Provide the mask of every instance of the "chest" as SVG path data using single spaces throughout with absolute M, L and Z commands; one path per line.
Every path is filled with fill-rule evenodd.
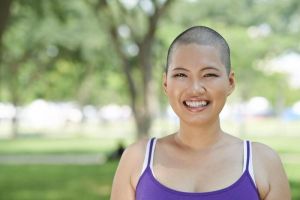
M 226 150 L 222 151 L 205 152 L 204 154 L 193 155 L 187 154 L 184 152 L 177 152 L 177 156 L 172 156 L 171 152 L 161 152 L 157 151 L 154 157 L 152 172 L 157 181 L 168 187 L 179 191 L 192 192 L 204 192 L 213 191 L 225 188 L 236 182 L 241 176 L 243 172 L 243 152 L 234 152 Z

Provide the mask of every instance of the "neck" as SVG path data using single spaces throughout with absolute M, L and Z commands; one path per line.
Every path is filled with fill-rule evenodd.
M 206 149 L 215 145 L 220 141 L 222 134 L 223 136 L 223 131 L 221 130 L 220 123 L 219 119 L 213 123 L 208 125 L 209 124 L 203 125 L 192 125 L 181 121 L 180 124 L 180 128 L 177 134 L 175 134 L 175 138 L 176 142 L 186 148 L 193 150 L 197 150 Z

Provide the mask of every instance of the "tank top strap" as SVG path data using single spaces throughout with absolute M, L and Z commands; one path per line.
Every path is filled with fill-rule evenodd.
M 147 163 L 147 167 L 150 167 L 152 170 L 153 161 L 154 151 L 156 142 L 156 138 L 151 138 L 150 141 L 150 148 L 148 154 L 149 154 Z
M 149 168 L 152 169 L 153 161 L 153 156 L 156 142 L 156 138 L 151 138 L 148 142 L 147 144 L 146 151 L 144 159 L 143 166 L 141 173 L 142 175 L 144 171 L 145 171 L 147 167 L 151 167 Z
M 252 145 L 251 141 L 245 140 L 244 143 L 244 159 L 243 172 L 248 171 L 254 183 L 255 184 L 256 184 L 255 182 L 253 166 L 252 155 Z

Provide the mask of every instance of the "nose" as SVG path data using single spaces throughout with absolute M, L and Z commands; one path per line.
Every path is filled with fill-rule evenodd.
M 200 94 L 204 94 L 206 91 L 205 85 L 200 81 L 199 80 L 195 81 L 192 83 L 192 89 L 191 87 L 193 94 L 197 95 Z

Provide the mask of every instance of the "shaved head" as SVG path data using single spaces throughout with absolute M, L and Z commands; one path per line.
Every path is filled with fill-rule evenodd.
M 229 74 L 231 69 L 230 53 L 230 49 L 227 42 L 226 41 L 219 33 L 212 29 L 208 27 L 202 26 L 196 26 L 188 29 L 183 32 L 177 36 L 171 44 L 168 51 L 167 59 L 167 63 L 165 71 L 168 72 L 168 69 L 172 59 L 172 55 L 174 51 L 178 46 L 183 45 L 194 44 L 211 46 L 214 47 L 219 50 L 220 59 L 226 68 L 227 74 Z

